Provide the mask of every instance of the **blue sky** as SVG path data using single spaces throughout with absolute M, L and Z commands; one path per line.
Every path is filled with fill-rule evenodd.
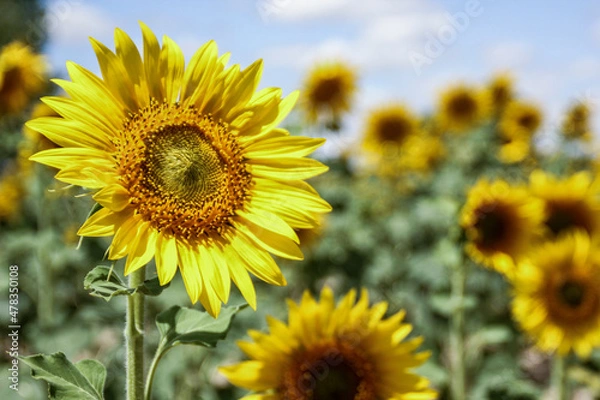
M 46 49 L 56 75 L 63 75 L 65 60 L 72 60 L 98 73 L 98 68 L 87 37 L 92 36 L 113 48 L 113 30 L 119 26 L 140 43 L 138 19 L 149 25 L 159 37 L 165 34 L 174 39 L 183 49 L 188 59 L 197 47 L 210 39 L 216 39 L 221 52 L 232 52 L 231 62 L 247 65 L 259 57 L 265 61 L 262 86 L 279 86 L 287 93 L 301 87 L 305 72 L 315 61 L 340 58 L 355 64 L 360 76 L 360 89 L 356 109 L 346 128 L 348 138 L 356 138 L 360 133 L 364 113 L 377 105 L 396 100 L 404 102 L 416 110 L 426 112 L 434 108 L 438 93 L 443 87 L 459 81 L 481 85 L 495 72 L 509 70 L 515 77 L 519 94 L 542 107 L 546 115 L 547 132 L 558 124 L 561 112 L 575 99 L 586 99 L 600 109 L 600 3 L 559 0 L 445 0 L 174 0 L 170 1 L 114 0 L 50 0 L 48 6 L 49 40 Z M 411 60 L 423 55 L 430 60 L 417 69 Z

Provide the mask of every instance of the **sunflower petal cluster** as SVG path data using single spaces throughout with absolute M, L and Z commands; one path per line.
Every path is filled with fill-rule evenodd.
M 232 280 L 252 307 L 256 309 L 256 294 L 249 272 L 270 284 L 285 285 L 286 281 L 271 255 L 297 260 L 303 258 L 294 229 L 309 229 L 318 225 L 318 216 L 332 209 L 304 180 L 325 172 L 328 168 L 316 160 L 305 158 L 323 143 L 322 139 L 292 136 L 278 126 L 295 104 L 299 94 L 293 93 L 284 98 L 279 88 L 257 90 L 262 70 L 262 59 L 243 69 L 237 64 L 228 66 L 229 54 L 219 55 L 216 43 L 211 41 L 200 47 L 186 65 L 181 48 L 166 35 L 160 43 L 152 31 L 142 23 L 143 47 L 141 53 L 130 37 L 120 29 L 115 30 L 115 52 L 93 38 L 91 43 L 98 59 L 102 78 L 71 61 L 66 65 L 71 80 L 54 79 L 69 97 L 47 97 L 42 100 L 62 117 L 39 118 L 29 122 L 27 127 L 40 133 L 61 147 L 38 152 L 30 159 L 58 169 L 56 179 L 92 190 L 94 200 L 103 207 L 87 219 L 77 233 L 87 237 L 112 237 L 107 258 L 114 260 L 125 258 L 125 274 L 129 274 L 154 260 L 160 284 L 169 283 L 179 270 L 192 303 L 200 301 L 211 315 L 218 315 L 222 304 L 228 301 Z
M 299 304 L 288 301 L 289 319 L 287 324 L 272 317 L 266 319 L 271 333 L 248 331 L 253 341 L 242 341 L 237 343 L 250 359 L 234 365 L 219 369 L 233 384 L 256 392 L 244 398 L 272 400 L 343 399 L 367 400 L 372 399 L 436 399 L 436 393 L 428 388 L 429 384 L 426 379 L 409 371 L 422 364 L 428 357 L 427 352 L 415 353 L 423 338 L 418 337 L 406 340 L 412 328 L 410 324 L 402 323 L 405 313 L 401 311 L 384 319 L 388 304 L 382 302 L 369 307 L 368 293 L 363 289 L 357 302 L 355 290 L 350 292 L 335 306 L 333 292 L 328 288 L 323 288 L 318 302 L 306 291 Z
M 600 347 L 600 246 L 583 231 L 575 231 L 564 235 L 556 241 L 550 241 L 536 248 L 529 257 L 519 263 L 513 282 L 513 294 L 512 311 L 514 318 L 525 332 L 532 338 L 540 349 L 565 355 L 572 350 L 581 357 L 588 358 L 593 348 Z
M 480 90 L 461 84 L 446 89 L 441 95 L 439 99 L 438 110 L 438 121 L 443 130 L 459 133 L 464 132 L 474 127 L 489 115 L 490 107 L 489 99 L 485 91 Z
M 34 52 L 32 48 L 20 42 L 11 42 L 2 48 L 0 52 L 0 116 L 8 114 L 18 113 L 24 109 L 32 97 L 40 92 L 44 87 L 46 83 L 46 76 L 48 68 L 47 62 L 43 56 Z

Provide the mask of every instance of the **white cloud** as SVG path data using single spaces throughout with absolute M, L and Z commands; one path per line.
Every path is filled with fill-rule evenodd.
M 77 45 L 87 41 L 90 36 L 102 41 L 112 38 L 113 32 L 116 25 L 111 17 L 102 9 L 78 0 L 56 0 L 49 4 L 45 17 L 50 38 L 56 45 Z
M 519 69 L 527 65 L 532 59 L 533 48 L 529 44 L 521 42 L 507 42 L 505 43 L 501 43 L 491 47 L 486 51 L 485 56 L 486 61 L 493 69 Z

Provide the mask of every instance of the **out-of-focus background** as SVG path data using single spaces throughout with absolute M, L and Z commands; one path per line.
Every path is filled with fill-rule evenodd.
M 66 78 L 65 61 L 71 60 L 98 74 L 100 70 L 87 37 L 92 37 L 112 48 L 115 27 L 123 29 L 141 46 L 140 20 L 159 36 L 167 35 L 181 46 L 187 59 L 205 42 L 214 38 L 221 52 L 232 52 L 231 62 L 245 66 L 260 58 L 265 59 L 261 87 L 282 87 L 285 93 L 304 88 L 308 73 L 321 62 L 341 61 L 357 75 L 350 111 L 310 124 L 299 106 L 283 124 L 294 134 L 325 137 L 329 140 L 317 155 L 332 170 L 310 182 L 334 208 L 319 230 L 301 233 L 306 260 L 295 263 L 278 260 L 290 285 L 279 289 L 257 281 L 258 311 L 241 311 L 227 340 L 214 349 L 181 346 L 168 353 L 159 367 L 154 388 L 155 399 L 235 399 L 246 392 L 229 385 L 215 367 L 244 359 L 233 341 L 247 338 L 246 329 L 266 330 L 265 315 L 286 319 L 283 298 L 299 299 L 305 288 L 317 292 L 325 283 L 333 287 L 338 298 L 351 288 L 369 287 L 373 301 L 387 300 L 391 312 L 407 309 L 407 320 L 415 326 L 413 335 L 426 338 L 421 348 L 433 352 L 429 360 L 418 372 L 429 378 L 442 399 L 449 399 L 450 371 L 451 269 L 459 262 L 468 263 L 466 342 L 467 386 L 471 399 L 552 399 L 550 356 L 532 345 L 510 316 L 510 286 L 500 274 L 464 259 L 459 218 L 469 187 L 483 176 L 526 184 L 530 171 L 541 168 L 564 177 L 582 169 L 596 175 L 600 93 L 600 4 L 593 2 L 544 1 L 508 2 L 497 0 L 259 0 L 183 1 L 0 0 L 0 47 L 19 39 L 47 57 L 50 77 Z M 45 145 L 22 127 L 36 109 L 40 95 L 60 93 L 50 84 L 40 88 L 20 112 L 4 118 L 1 124 L 0 260 L 3 292 L 8 286 L 6 269 L 13 264 L 20 266 L 20 354 L 63 352 L 72 360 L 96 357 L 108 367 L 106 399 L 123 398 L 123 298 L 116 297 L 109 302 L 88 295 L 82 283 L 87 271 L 102 262 L 108 240 L 84 240 L 78 250 L 76 232 L 92 206 L 90 197 L 75 197 L 83 192 L 52 180 L 52 170 L 26 162 L 27 157 Z M 462 134 L 445 136 L 434 127 L 441 110 L 440 93 L 461 83 L 476 91 L 484 90 L 499 73 L 510 77 L 511 98 L 528 102 L 544 117 L 528 138 L 525 150 L 507 160 L 497 155 L 508 139 L 496 140 L 499 110 L 469 121 Z M 372 111 L 395 101 L 404 104 L 432 143 L 417 143 L 402 164 L 403 171 L 390 170 L 390 165 L 365 153 L 363 144 Z M 600 355 L 597 349 L 588 360 L 570 360 L 569 381 L 577 400 L 600 398 Z M 148 351 L 159 341 L 151 318 L 173 304 L 190 305 L 179 275 L 160 297 L 148 300 Z M 582 102 L 590 111 L 586 142 L 563 141 L 566 110 Z M 22 365 L 18 394 L 0 384 L 0 398 L 44 399 L 46 385 L 33 379 Z M 235 290 L 230 305 L 244 302 Z M 2 355 L 0 366 L 5 372 L 10 359 Z M 8 309 L 8 298 L 0 298 L 1 309 Z

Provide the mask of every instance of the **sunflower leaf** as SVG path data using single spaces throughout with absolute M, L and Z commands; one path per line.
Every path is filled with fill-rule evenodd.
M 170 286 L 170 282 L 162 286 L 160 284 L 158 277 L 153 278 L 145 281 L 139 286 L 138 286 L 137 290 L 145 295 L 150 296 L 157 296 L 161 294 L 163 290 Z
M 100 297 L 107 301 L 111 300 L 115 295 L 129 295 L 134 293 L 135 289 L 128 287 L 112 268 L 104 265 L 98 265 L 93 270 L 88 273 L 84 279 L 84 289 L 90 291 L 90 295 L 97 297 Z
M 111 300 L 113 296 L 124 295 L 131 295 L 138 291 L 148 296 L 157 296 L 161 294 L 163 290 L 167 288 L 169 284 L 161 286 L 157 277 L 146 280 L 136 288 L 130 288 L 118 275 L 111 267 L 103 265 L 97 265 L 93 270 L 88 273 L 84 279 L 84 288 L 90 292 L 90 295 L 103 298 L 107 301 Z
M 103 393 L 106 376 L 106 369 L 101 363 L 95 360 L 87 359 L 74 364 L 69 361 L 64 354 L 60 352 L 48 355 L 42 354 L 19 358 L 30 367 L 33 378 L 46 381 L 48 385 L 49 398 L 60 400 L 100 400 L 104 399 Z
M 156 323 L 161 335 L 161 343 L 162 351 L 165 351 L 174 346 L 180 344 L 187 344 L 198 345 L 208 347 L 215 347 L 218 341 L 225 338 L 230 328 L 235 315 L 248 305 L 239 305 L 241 306 L 227 307 L 223 308 L 218 318 L 214 318 L 207 313 L 197 310 L 184 307 L 174 306 L 158 314 L 156 318 Z

